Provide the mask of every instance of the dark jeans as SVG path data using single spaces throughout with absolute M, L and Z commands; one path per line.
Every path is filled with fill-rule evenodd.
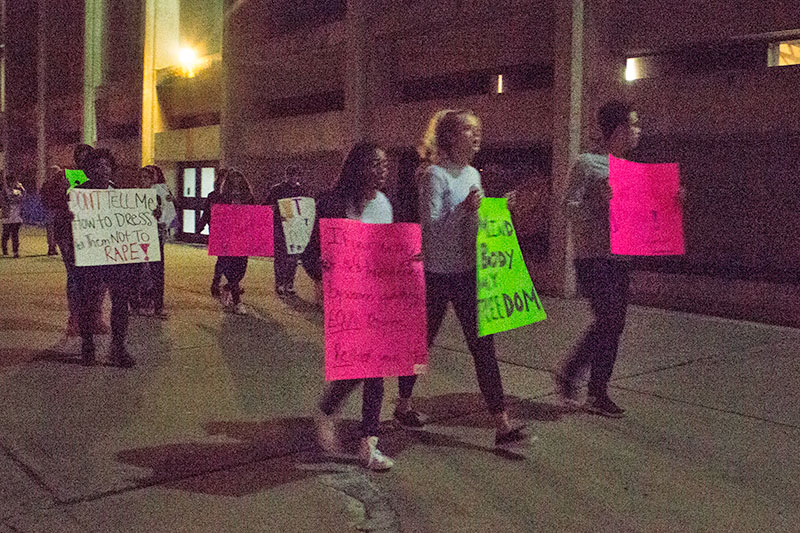
M 234 306 L 240 302 L 240 290 L 239 285 L 245 275 L 248 262 L 248 257 L 219 257 L 218 263 L 220 266 L 221 273 L 227 280 L 227 289 L 231 292 Z
M 19 248 L 19 233 L 22 223 L 4 223 L 2 233 L 2 251 L 4 255 L 7 255 L 7 248 L 8 240 L 11 239 L 12 243 L 12 250 L 14 254 L 18 254 Z
M 79 288 L 76 279 L 74 261 L 74 251 L 70 239 L 62 239 L 57 242 L 66 271 L 66 290 L 69 312 L 70 316 L 77 319 L 80 315 L 80 303 Z
M 427 311 L 427 341 L 429 348 L 434 341 L 446 312 L 448 302 L 452 302 L 470 351 L 473 357 L 479 386 L 490 413 L 497 414 L 504 411 L 504 393 L 492 335 L 478 338 L 477 319 L 477 297 L 476 276 L 474 272 L 444 274 L 425 272 Z M 399 381 L 399 397 L 406 399 L 411 397 L 416 376 L 400 376 Z
M 276 252 L 274 256 L 274 266 L 275 288 L 282 287 L 293 287 L 295 277 L 298 263 L 299 256 L 296 254 L 280 254 Z
M 73 267 L 79 302 L 80 316 L 78 317 L 81 336 L 83 341 L 83 349 L 94 348 L 93 333 L 93 323 L 85 318 L 93 314 L 98 291 L 102 291 L 106 285 L 110 291 L 112 305 L 111 316 L 112 344 L 115 349 L 124 348 L 126 340 L 129 316 L 129 299 L 132 286 L 130 280 L 134 275 L 133 268 L 139 265 L 111 265 L 103 266 Z
M 223 274 L 222 269 L 222 257 L 218 257 L 215 264 L 213 277 L 212 282 L 212 286 L 218 286 L 221 280 Z
M 576 259 L 577 281 L 582 294 L 589 299 L 594 318 L 594 322 L 578 344 L 562 364 L 561 374 L 567 381 L 574 382 L 580 373 L 586 366 L 590 367 L 591 373 L 588 390 L 590 396 L 598 397 L 607 394 L 607 386 L 612 374 L 617 355 L 619 342 L 625 323 L 628 299 L 629 283 L 628 263 L 614 259 Z
M 51 220 L 46 225 L 46 235 L 48 247 L 48 254 L 53 254 L 57 253 L 54 224 Z
M 141 309 L 147 307 L 148 303 L 146 298 L 145 289 L 148 280 L 145 277 L 150 275 L 147 271 L 148 265 L 144 263 L 130 264 L 130 277 L 129 281 L 131 288 L 129 294 L 129 305 L 130 309 L 135 310 Z
M 327 388 L 319 405 L 321 411 L 327 415 L 337 412 L 348 395 L 363 381 L 364 385 L 362 396 L 362 436 L 367 437 L 378 435 L 381 406 L 384 392 L 384 385 L 383 378 L 368 378 L 366 379 L 339 380 L 331 383 Z

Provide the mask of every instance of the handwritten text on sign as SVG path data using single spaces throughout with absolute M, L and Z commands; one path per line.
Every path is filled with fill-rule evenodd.
M 679 167 L 678 163 L 658 164 L 638 163 L 616 158 L 610 154 L 609 159 L 609 181 L 613 194 L 609 205 L 611 253 L 615 254 L 648 256 L 683 255 L 685 251 L 684 241 L 682 208 L 679 194 L 680 188 Z
M 421 262 L 411 259 L 421 251 L 421 229 L 417 224 L 368 224 L 348 219 L 322 219 L 320 223 L 322 260 L 326 263 L 323 272 L 326 380 L 332 380 L 411 375 L 424 372 L 427 364 L 425 294 L 423 267 Z
M 141 189 L 73 189 L 69 191 L 70 210 L 74 214 L 73 227 L 76 266 L 90 266 L 148 262 L 161 261 L 157 226 L 153 212 L 157 206 L 155 190 Z
M 505 198 L 483 198 L 478 212 L 479 222 L 477 241 L 477 277 L 478 321 L 479 337 L 508 330 L 546 319 L 546 315 L 534 287 L 522 256 Z
M 208 246 L 208 254 L 214 256 L 254 256 L 267 257 L 273 255 L 273 232 L 272 207 L 260 205 L 214 204 L 211 208 L 210 228 Z
M 295 197 L 277 200 L 282 222 L 282 226 L 285 236 L 287 251 L 290 254 L 299 254 L 303 252 L 309 241 L 314 226 L 315 218 L 315 202 L 313 198 L 305 197 Z

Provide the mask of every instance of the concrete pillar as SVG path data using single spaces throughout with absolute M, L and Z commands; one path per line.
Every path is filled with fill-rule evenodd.
M 40 189 L 46 177 L 47 161 L 47 138 L 46 125 L 47 103 L 47 69 L 48 65 L 46 49 L 46 39 L 48 26 L 47 15 L 47 0 L 39 0 L 38 7 L 37 52 L 37 102 L 36 106 L 37 124 L 37 158 L 36 191 Z
M 3 47 L 0 51 L 0 117 L 2 121 L 0 125 L 2 129 L 2 139 L 0 140 L 2 152 L 2 160 L 0 160 L 0 164 L 3 170 L 6 170 L 6 155 L 8 148 L 8 118 L 6 106 L 6 58 L 8 49 L 7 44 L 6 20 L 7 20 L 6 0 L 0 0 L 0 43 Z
M 142 109 L 142 153 L 141 162 L 142 166 L 155 163 L 155 134 L 164 130 L 164 119 L 157 95 L 157 69 L 177 64 L 177 55 L 179 47 L 179 11 L 180 5 L 178 0 L 145 0 L 144 27 Z
M 595 117 L 600 106 L 609 99 L 621 96 L 624 62 L 612 47 L 613 29 L 609 2 L 602 0 L 571 0 L 563 2 L 555 2 L 555 72 L 553 93 L 554 113 L 553 133 L 553 214 L 550 238 L 549 291 L 572 298 L 576 293 L 572 245 L 568 221 L 562 207 L 568 185 L 571 165 L 581 152 L 596 149 L 599 138 Z
M 569 180 L 569 170 L 572 163 L 580 152 L 583 120 L 583 104 L 584 0 L 570 0 L 562 2 L 554 2 L 554 45 L 553 127 L 552 191 L 553 200 L 550 236 L 548 291 L 563 296 L 573 297 L 576 291 L 570 238 L 567 218 L 564 213 L 563 204 Z
M 616 27 L 615 20 L 612 16 L 611 3 L 604 0 L 584 0 L 583 61 L 583 148 L 590 148 L 601 139 L 596 123 L 596 113 L 604 103 L 613 98 L 624 98 L 623 86 L 625 61 L 623 55 L 615 50 L 614 42 Z
M 345 113 L 349 122 L 350 138 L 352 143 L 369 139 L 371 135 L 371 110 L 372 104 L 368 88 L 369 79 L 368 72 L 370 67 L 371 39 L 370 31 L 367 25 L 367 2 L 363 0 L 347 0 L 346 29 L 345 86 Z
M 232 18 L 236 16 L 236 11 L 239 3 L 232 0 L 223 0 L 223 15 L 221 45 L 222 71 L 220 92 L 221 96 L 220 115 L 220 139 L 219 162 L 220 167 L 230 165 L 230 152 L 233 141 L 232 128 L 228 126 L 231 121 L 230 93 L 231 87 L 231 68 L 230 62 L 231 22 Z
M 97 94 L 97 89 L 103 81 L 103 35 L 105 15 L 105 0 L 85 0 L 84 62 L 84 87 L 83 110 L 83 143 L 94 145 L 97 140 L 97 119 L 95 102 Z

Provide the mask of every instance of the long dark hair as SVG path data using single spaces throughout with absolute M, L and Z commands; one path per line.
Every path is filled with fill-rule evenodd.
M 376 143 L 368 142 L 360 142 L 351 149 L 344 163 L 338 180 L 334 188 L 335 193 L 350 204 L 357 205 L 364 200 L 367 192 L 372 190 L 373 184 L 368 173 L 369 166 L 376 152 L 382 149 Z
M 250 184 L 241 171 L 234 168 L 220 170 L 221 179 L 220 182 L 220 195 L 228 201 L 231 195 L 234 191 L 239 192 L 244 203 L 255 203 L 255 197 Z
M 159 166 L 155 165 L 147 165 L 141 169 L 146 170 L 150 172 L 154 175 L 156 184 L 166 184 L 165 176 L 162 170 Z

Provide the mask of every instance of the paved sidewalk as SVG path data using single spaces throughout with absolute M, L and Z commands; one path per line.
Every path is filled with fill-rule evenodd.
M 322 389 L 322 315 L 302 300 L 290 307 L 273 297 L 271 260 L 251 260 L 243 286 L 249 316 L 223 315 L 207 292 L 214 261 L 201 248 L 169 244 L 166 249 L 169 321 L 132 317 L 129 345 L 140 364 L 133 370 L 75 365 L 80 342 L 65 338 L 64 269 L 59 257 L 31 256 L 31 250 L 46 251 L 43 233 L 28 228 L 22 233 L 22 259 L 0 259 L 0 532 L 344 531 L 462 532 L 597 531 L 800 531 L 800 330 L 632 307 L 611 392 L 628 411 L 626 419 L 614 420 L 564 411 L 554 402 L 550 371 L 590 321 L 586 303 L 544 298 L 548 321 L 498 336 L 498 352 L 512 414 L 528 422 L 537 438 L 517 454 L 493 450 L 493 429 L 479 396 L 470 358 L 453 317 L 449 315 L 432 352 L 430 373 L 418 383 L 419 407 L 435 419 L 424 431 L 402 431 L 390 421 L 397 380 L 387 380 L 382 448 L 396 460 L 396 468 L 386 474 L 365 473 L 350 456 L 328 459 L 316 453 L 311 416 Z M 342 430 L 353 446 L 361 398 L 357 392 L 347 403 Z M 312 287 L 303 273 L 298 275 L 300 298 L 310 300 Z

